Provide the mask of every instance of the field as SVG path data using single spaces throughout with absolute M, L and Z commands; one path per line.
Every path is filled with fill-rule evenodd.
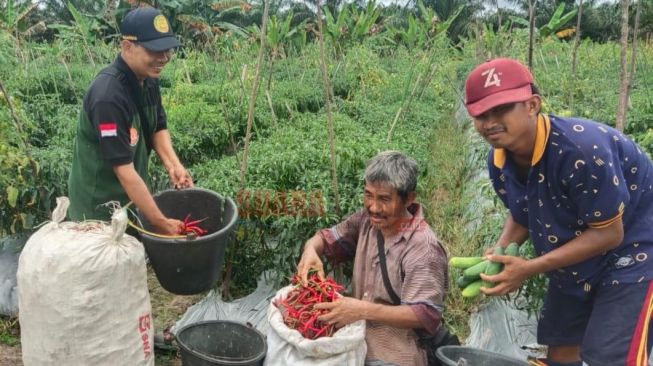
M 251 292 L 261 271 L 273 270 L 281 283 L 293 273 L 303 244 L 317 229 L 330 226 L 361 207 L 362 171 L 366 160 L 382 150 L 400 150 L 415 158 L 420 164 L 419 201 L 427 207 L 427 219 L 453 256 L 477 255 L 493 244 L 500 231 L 504 212 L 484 175 L 488 145 L 475 133 L 461 103 L 464 77 L 475 65 L 487 58 L 505 56 L 527 61 L 529 32 L 522 28 L 480 28 L 453 42 L 444 31 L 429 33 L 428 39 L 410 38 L 410 33 L 365 32 L 357 38 L 352 25 L 349 33 L 325 37 L 325 57 L 321 57 L 318 41 L 289 35 L 277 43 L 271 40 L 259 70 L 256 66 L 260 45 L 253 30 L 247 38 L 228 32 L 205 43 L 191 42 L 177 53 L 162 74 L 161 85 L 173 146 L 199 186 L 237 199 L 241 212 L 234 245 L 229 247 L 222 285 L 226 298 L 236 298 Z M 47 43 L 18 38 L 12 32 L 0 31 L 0 154 L 0 233 L 6 235 L 26 230 L 46 220 L 56 197 L 66 195 L 75 131 L 83 94 L 95 75 L 118 54 L 116 39 L 100 38 L 79 14 L 68 30 L 63 28 Z M 536 41 L 532 70 L 543 97 L 545 112 L 567 116 L 574 115 L 614 125 L 619 93 L 619 43 L 584 40 L 579 46 L 577 72 L 572 72 L 573 41 L 544 36 Z M 648 153 L 653 153 L 653 69 L 648 63 L 653 57 L 653 45 L 640 41 L 625 129 Z M 175 321 L 198 297 L 172 297 L 151 278 L 150 287 L 157 330 Z M 446 304 L 445 319 L 457 335 L 467 336 L 469 315 L 484 299 L 465 300 L 453 285 Z M 0 365 L 16 365 L 20 344 L 18 321 L 3 317 L 0 321 Z M 544 290 L 544 279 L 535 277 L 520 292 L 532 301 L 529 311 L 536 312 Z M 168 188 L 165 172 L 154 156 L 151 161 L 152 191 Z M 256 95 L 247 152 L 244 156 L 250 96 Z M 323 90 L 322 61 L 332 89 L 328 105 Z M 159 364 L 179 364 L 173 355 L 160 355 Z M 357 20 L 374 13 L 370 8 L 361 8 Z M 336 166 L 337 187 L 332 178 L 332 162 Z M 329 133 L 329 124 L 333 125 L 333 140 Z M 521 254 L 530 255 L 528 247 Z

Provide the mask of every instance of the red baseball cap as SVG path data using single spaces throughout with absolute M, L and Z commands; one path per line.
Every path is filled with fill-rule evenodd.
M 498 58 L 486 62 L 478 66 L 470 72 L 465 83 L 465 104 L 468 112 L 473 118 L 495 107 L 500 105 L 525 101 L 533 95 L 531 85 L 533 82 L 533 78 L 529 70 L 522 64 L 516 60 L 505 58 Z

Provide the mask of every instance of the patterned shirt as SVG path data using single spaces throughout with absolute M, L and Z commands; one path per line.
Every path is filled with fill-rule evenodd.
M 394 290 L 400 298 L 403 305 L 410 305 L 428 333 L 433 334 L 439 328 L 447 287 L 447 260 L 445 251 L 424 219 L 421 206 L 413 203 L 407 210 L 414 216 L 402 224 L 401 230 L 393 237 L 385 238 L 385 253 L 389 279 Z M 389 305 L 393 303 L 383 283 L 377 245 L 377 229 L 371 225 L 369 216 L 365 210 L 361 210 L 334 227 L 322 230 L 318 233 L 326 242 L 325 255 L 334 262 L 354 259 L 353 282 L 353 297 L 371 302 Z M 427 364 L 426 354 L 417 344 L 418 336 L 414 330 L 397 328 L 368 320 L 366 334 L 367 349 L 367 362 L 376 360 L 397 365 L 421 366 Z
M 526 182 L 518 180 L 517 168 L 509 153 L 502 149 L 491 149 L 488 162 L 490 177 L 496 192 L 517 223 L 529 229 L 529 233 L 537 254 L 543 255 L 574 239 L 589 227 L 596 228 L 607 227 L 620 217 L 624 221 L 624 241 L 615 249 L 573 265 L 547 273 L 551 282 L 566 293 L 582 297 L 587 296 L 593 286 L 646 281 L 652 278 L 651 262 L 647 256 L 653 254 L 653 163 L 637 145 L 618 131 L 606 125 L 582 119 L 566 119 L 555 116 L 540 115 L 537 124 L 537 131 L 531 167 Z

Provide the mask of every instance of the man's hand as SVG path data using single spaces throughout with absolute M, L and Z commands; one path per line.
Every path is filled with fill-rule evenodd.
M 164 219 L 158 222 L 153 224 L 153 225 L 156 230 L 156 232 L 165 235 L 180 235 L 180 233 L 183 229 L 184 225 L 182 221 L 168 218 L 164 218 Z
M 491 288 L 482 287 L 481 290 L 485 295 L 494 296 L 507 294 L 520 288 L 523 282 L 533 274 L 529 268 L 529 261 L 519 257 L 500 255 L 492 255 L 487 258 L 494 262 L 499 262 L 504 264 L 503 270 L 499 274 L 493 275 L 489 275 L 481 274 L 481 279 L 488 282 L 493 282 L 497 284 Z
M 305 283 L 307 282 L 308 276 L 309 271 L 312 269 L 316 270 L 320 279 L 324 279 L 324 271 L 323 264 L 317 252 L 311 245 L 307 243 L 297 267 L 297 273 L 301 280 Z
M 194 186 L 193 181 L 190 175 L 186 169 L 180 164 L 174 166 L 168 171 L 171 181 L 175 188 L 190 188 Z
M 495 251 L 496 246 L 491 246 L 493 247 L 486 248 L 484 251 L 483 257 L 488 257 L 494 254 L 494 249 Z
M 338 329 L 352 323 L 366 318 L 368 302 L 350 297 L 343 297 L 333 302 L 328 302 L 316 304 L 313 308 L 318 309 L 324 309 L 329 311 L 329 312 L 318 317 L 318 320 L 326 322 L 328 324 L 335 324 Z

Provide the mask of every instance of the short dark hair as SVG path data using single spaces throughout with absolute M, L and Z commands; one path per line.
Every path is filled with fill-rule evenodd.
M 532 94 L 535 94 L 540 95 L 539 88 L 534 84 L 530 84 L 531 88 Z

